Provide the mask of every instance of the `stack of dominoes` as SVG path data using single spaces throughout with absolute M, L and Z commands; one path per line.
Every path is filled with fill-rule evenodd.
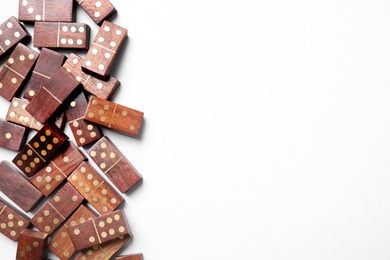
M 133 237 L 124 213 L 120 206 L 124 201 L 122 194 L 133 188 L 143 178 L 136 169 L 109 138 L 102 134 L 101 127 L 109 128 L 134 137 L 138 137 L 143 120 L 143 112 L 109 101 L 120 82 L 109 74 L 113 63 L 127 36 L 127 29 L 108 21 L 117 10 L 108 0 L 77 0 L 77 5 L 73 0 L 19 0 L 18 19 L 12 16 L 0 25 L 0 59 L 6 59 L 0 73 L 0 96 L 11 102 L 5 119 L 0 119 L 0 147 L 18 152 L 12 162 L 2 161 L 0 165 L 0 190 L 9 200 L 0 199 L 0 232 L 13 241 L 19 241 L 15 259 L 45 259 L 48 249 L 61 259 L 110 259 Z M 75 22 L 75 9 L 78 4 L 100 28 L 90 45 L 90 26 Z M 25 46 L 32 37 L 22 23 L 34 23 L 34 47 L 39 48 L 39 52 Z M 88 51 L 84 58 L 72 52 L 68 57 L 52 49 L 83 49 Z M 122 260 L 143 260 L 143 255 L 139 253 L 115 258 Z M 63 131 L 64 121 L 68 121 L 74 139 L 73 143 Z M 37 131 L 30 140 L 25 140 L 29 129 Z M 96 170 L 88 161 L 88 156 L 100 168 Z M 35 211 L 32 219 L 25 213 Z M 88 155 L 84 154 L 80 147 L 87 150 Z

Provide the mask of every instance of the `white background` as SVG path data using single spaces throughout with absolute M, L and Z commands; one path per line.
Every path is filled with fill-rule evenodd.
M 314 259 L 390 259 L 390 1 L 331 0 L 327 1 L 200 0 L 196 1 L 170 0 L 125 1 L 112 0 L 119 12 L 113 21 L 129 29 L 129 38 L 112 73 L 122 84 L 112 101 L 146 112 L 141 138 L 136 139 L 105 129 L 104 133 L 114 141 L 144 177 L 143 183 L 126 196 L 125 209 L 135 238 L 121 253 L 143 252 L 146 260 L 159 260 Z M 14 259 L 16 243 L 0 236 L 0 254 L 2 259 Z M 3 2 L 0 12 L 1 22 L 11 15 L 17 16 L 18 0 Z M 91 24 L 93 37 L 97 28 L 79 7 L 77 21 Z M 0 117 L 5 117 L 9 102 L 0 99 Z M 16 153 L 0 149 L 1 159 L 12 160 Z

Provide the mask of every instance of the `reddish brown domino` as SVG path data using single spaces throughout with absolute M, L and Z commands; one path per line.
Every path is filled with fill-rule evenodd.
M 73 0 L 19 0 L 19 19 L 24 22 L 58 22 L 56 21 L 65 22 L 74 22 L 74 4 Z
M 115 8 L 111 3 L 109 0 L 76 0 L 77 2 L 91 18 L 96 24 L 100 25 L 104 20 L 108 20 L 111 16 L 117 12 Z
M 25 214 L 21 211 L 17 209 L 9 203 L 4 200 L 0 197 L 0 232 L 13 241 L 17 241 L 19 237 L 21 231 L 27 228 L 30 224 L 30 218 Z
M 0 147 L 1 147 L 15 151 L 20 151 L 21 149 L 25 144 L 26 137 L 28 132 L 26 128 L 6 121 L 2 119 L 0 119 Z
M 12 51 L 19 42 L 26 43 L 31 37 L 27 30 L 15 17 L 12 16 L 9 18 L 1 24 L 0 25 L 0 59 L 7 55 L 8 53 Z
M 35 260 L 46 259 L 45 257 L 47 252 L 46 251 L 48 238 L 48 234 L 42 232 L 26 229 L 20 233 L 16 255 L 16 260 Z

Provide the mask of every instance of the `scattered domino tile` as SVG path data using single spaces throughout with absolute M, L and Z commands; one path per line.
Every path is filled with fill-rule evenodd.
M 17 241 L 19 237 L 21 231 L 25 229 L 30 226 L 30 218 L 25 214 L 11 205 L 11 204 L 0 198 L 0 232 L 6 236 L 13 241 Z
M 11 17 L 1 24 L 0 25 L 0 60 L 4 56 L 10 51 L 20 42 L 24 42 L 28 41 L 31 37 L 27 30 L 26 29 L 15 17 L 11 16 Z
M 77 2 L 92 19 L 96 24 L 100 25 L 104 20 L 108 20 L 112 15 L 116 13 L 116 10 L 109 0 L 76 0 Z
M 144 258 L 143 259 L 143 254 L 141 253 L 139 253 L 137 254 L 128 255 L 124 256 L 120 256 L 116 257 L 116 260 L 143 260 Z
M 104 21 L 102 25 L 94 39 L 91 47 L 86 55 L 85 59 L 82 65 L 82 70 L 87 73 L 99 79 L 106 80 L 116 57 L 118 52 L 127 36 L 127 29 L 124 28 L 110 22 Z
M 19 20 L 25 22 L 62 22 L 74 22 L 74 5 L 73 0 L 19 0 Z
M 81 23 L 72 23 L 50 22 L 41 22 L 35 24 L 34 31 L 34 39 L 33 43 L 34 47 L 58 48 L 77 49 L 88 49 L 89 43 L 90 28 L 87 24 Z
M 36 61 L 39 55 L 39 54 L 28 47 L 20 43 L 18 43 L 0 72 L 0 95 L 4 98 L 9 101 L 18 93 L 27 76 L 30 72 Z
M 16 255 L 16 260 L 36 260 L 45 259 L 48 238 L 48 234 L 43 232 L 35 231 L 30 229 L 26 229 L 20 232 L 20 233 Z
M 24 127 L 13 123 L 8 122 L 2 119 L 0 119 L 0 147 L 1 147 L 15 151 L 20 151 L 20 150 L 25 144 L 26 138 L 28 133 L 27 128 Z
M 71 75 L 75 77 L 75 79 L 83 85 L 84 90 L 102 99 L 110 99 L 113 94 L 116 90 L 120 83 L 118 80 L 111 76 L 109 76 L 108 80 L 104 81 L 96 78 L 82 71 L 81 65 L 84 60 L 79 56 L 73 53 L 71 53 L 69 57 L 66 61 L 63 66 Z

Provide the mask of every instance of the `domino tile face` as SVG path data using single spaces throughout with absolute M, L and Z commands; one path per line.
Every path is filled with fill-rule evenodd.
M 0 119 L 0 147 L 1 147 L 15 151 L 20 151 L 21 149 L 25 144 L 26 137 L 28 132 L 26 128 L 6 121 L 2 119 Z
M 48 234 L 42 232 L 36 231 L 29 229 L 24 229 L 20 234 L 16 255 L 16 260 L 36 260 L 45 259 L 48 238 Z
M 20 21 L 27 22 L 74 22 L 74 5 L 73 0 L 19 0 L 19 14 L 18 16 Z
M 122 256 L 117 257 L 116 260 L 143 260 L 144 258 L 143 259 L 143 254 L 141 253 L 137 253 L 139 254 L 134 254 L 130 255 Z
M 10 204 L 4 200 L 0 198 L 0 232 L 7 237 L 12 240 L 17 241 L 19 237 L 21 231 L 27 228 L 30 224 L 30 218 L 19 210 L 18 210 Z
M 1 24 L 0 25 L 0 59 L 4 57 L 6 55 L 20 42 L 27 42 L 31 37 L 27 30 L 26 29 L 15 17 L 12 16 L 9 18 Z
M 91 18 L 96 24 L 100 25 L 104 20 L 108 20 L 111 16 L 117 12 L 115 8 L 109 0 L 76 0 L 77 2 Z

